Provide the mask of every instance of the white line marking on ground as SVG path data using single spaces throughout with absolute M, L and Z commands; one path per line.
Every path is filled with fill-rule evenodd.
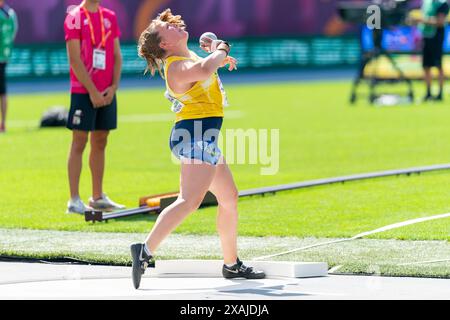
M 135 123 L 158 122 L 168 122 L 174 120 L 174 113 L 161 113 L 159 114 L 139 114 L 123 115 L 118 117 L 118 121 L 122 123 Z M 39 120 L 9 120 L 8 124 L 9 129 L 10 128 L 38 127 L 40 122 Z M 245 113 L 236 109 L 231 111 L 226 111 L 224 116 L 228 119 L 236 119 L 244 117 Z
M 431 264 L 435 263 L 450 262 L 450 259 L 443 259 L 439 260 L 433 260 L 427 261 L 415 262 L 399 264 L 399 266 L 417 265 L 422 264 Z
M 328 271 L 329 274 L 333 273 L 340 269 L 342 266 L 343 265 L 338 265 L 332 268 Z
M 349 239 L 345 239 L 335 240 L 307 246 L 279 253 L 271 255 L 264 256 L 258 257 L 251 259 L 254 261 L 266 259 L 279 256 L 288 254 L 308 249 L 327 245 L 332 244 L 343 242 L 351 241 L 354 239 L 350 238 Z
M 128 123 L 133 123 L 154 122 L 165 122 L 174 120 L 174 113 L 162 113 L 160 114 L 138 114 L 119 116 L 119 122 Z M 244 113 L 240 111 L 229 111 L 225 113 L 225 117 L 229 119 L 233 119 L 240 118 L 244 117 Z
M 162 113 L 160 114 L 135 114 L 119 116 L 118 119 L 119 122 L 128 123 L 133 123 L 152 122 L 166 122 L 172 120 L 173 120 L 173 114 L 167 113 Z
M 446 214 L 437 215 L 433 216 L 420 218 L 409 220 L 402 222 L 389 225 L 372 231 L 361 233 L 353 237 L 352 239 L 357 239 L 366 236 L 390 230 L 399 228 L 410 225 L 424 222 L 434 220 L 446 218 L 450 217 L 450 213 L 446 213 Z
M 400 228 L 406 226 L 424 222 L 429 221 L 446 218 L 450 217 L 450 212 L 445 214 L 435 215 L 433 216 L 413 219 L 402 222 L 389 225 L 370 231 L 361 233 L 356 235 L 351 238 L 330 241 L 303 247 L 275 254 L 265 256 L 257 257 L 251 260 L 256 261 L 280 256 L 308 249 L 327 245 L 356 240 L 364 237 L 370 235 L 383 232 L 394 229 Z
M 9 120 L 7 123 L 8 128 L 15 128 L 32 127 L 36 127 L 40 124 L 39 123 L 38 121 L 26 120 Z

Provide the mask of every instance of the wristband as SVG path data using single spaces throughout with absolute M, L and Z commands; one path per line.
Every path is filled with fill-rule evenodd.
M 228 56 L 230 52 L 230 46 L 228 42 L 223 41 L 220 45 L 219 44 L 216 50 L 221 50 L 225 52 L 226 52 L 227 57 Z

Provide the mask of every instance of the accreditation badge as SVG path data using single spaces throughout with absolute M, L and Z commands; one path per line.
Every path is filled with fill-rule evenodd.
M 178 113 L 183 109 L 184 105 L 180 100 L 178 100 L 172 96 L 170 94 L 168 90 L 166 90 L 165 95 L 166 98 L 172 103 L 171 110 L 173 112 Z
M 96 69 L 102 70 L 106 70 L 106 51 L 102 49 L 94 49 L 93 58 L 93 67 Z

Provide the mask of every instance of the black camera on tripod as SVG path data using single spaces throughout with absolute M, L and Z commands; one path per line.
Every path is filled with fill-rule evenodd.
M 414 97 L 411 80 L 405 77 L 404 73 L 397 65 L 390 53 L 383 49 L 382 45 L 383 41 L 383 30 L 393 27 L 406 24 L 409 11 L 409 0 L 374 0 L 366 2 L 354 1 L 345 1 L 338 3 L 338 11 L 339 15 L 343 21 L 367 27 L 372 30 L 374 48 L 369 52 L 363 52 L 361 61 L 357 76 L 354 81 L 350 101 L 353 105 L 357 98 L 357 88 L 361 80 L 369 80 L 370 91 L 369 98 L 369 103 L 374 103 L 380 96 L 375 93 L 375 88 L 378 83 L 384 80 L 377 77 L 375 72 L 369 78 L 365 77 L 364 72 L 365 67 L 372 61 L 382 56 L 386 57 L 397 72 L 398 76 L 395 82 L 405 82 L 408 87 L 408 91 L 407 98 L 409 102 L 413 101 Z

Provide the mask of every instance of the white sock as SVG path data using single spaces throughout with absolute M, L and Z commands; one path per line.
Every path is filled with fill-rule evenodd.
M 226 266 L 230 268 L 236 265 L 237 262 L 233 264 L 225 264 Z
M 152 256 L 153 258 L 153 255 L 149 249 L 146 243 L 144 243 L 144 249 L 145 253 L 149 256 Z

